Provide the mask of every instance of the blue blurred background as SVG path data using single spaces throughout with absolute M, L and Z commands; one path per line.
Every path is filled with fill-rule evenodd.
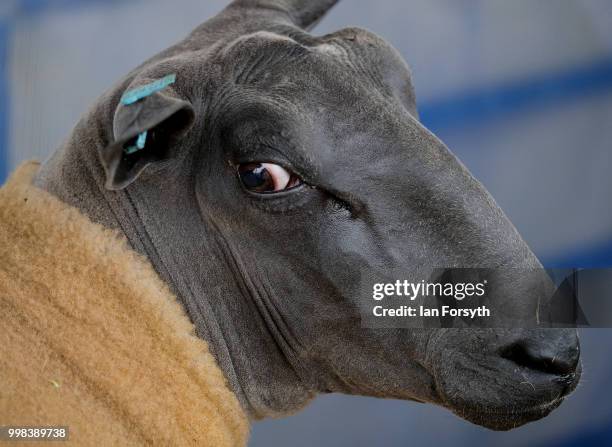
M 343 0 L 315 31 L 321 34 L 351 25 L 368 28 L 387 38 L 400 51 L 412 68 L 422 121 L 442 139 L 482 181 L 547 267 L 581 267 L 612 266 L 612 4 L 609 0 L 377 0 Z M 192 28 L 221 9 L 226 2 L 194 0 L 0 0 L 0 183 L 21 160 L 32 158 L 44 159 L 60 144 L 89 104 L 119 77 L 151 55 L 183 37 Z M 260 422 L 254 425 L 251 445 L 332 446 L 390 445 L 394 446 L 434 444 L 438 446 L 480 444 L 547 446 L 612 445 L 612 330 L 581 330 L 585 373 L 580 387 L 561 408 L 546 419 L 507 433 L 494 433 L 459 420 L 447 411 L 431 406 L 395 401 L 333 395 L 319 398 L 300 414 L 286 419 Z

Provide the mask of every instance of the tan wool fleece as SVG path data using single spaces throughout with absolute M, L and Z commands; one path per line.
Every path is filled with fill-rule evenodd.
M 69 443 L 76 445 L 174 445 L 245 446 L 248 435 L 248 421 L 204 341 L 196 337 L 192 326 L 176 299 L 145 259 L 129 248 L 125 240 L 116 233 L 91 222 L 77 210 L 64 204 L 49 194 L 30 184 L 39 164 L 32 162 L 23 164 L 0 191 L 0 413 L 0 425 L 69 425 Z

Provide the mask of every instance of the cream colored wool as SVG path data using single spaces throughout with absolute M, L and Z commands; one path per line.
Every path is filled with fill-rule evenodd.
M 183 445 L 228 446 L 245 445 L 248 437 L 248 421 L 204 341 L 198 338 L 180 305 L 146 260 L 130 249 L 121 236 L 90 221 L 76 209 L 68 207 L 46 192 L 31 186 L 31 180 L 39 165 L 32 162 L 23 164 L 0 191 L 0 311 L 2 322 L 0 333 L 0 425 L 69 425 L 71 445 Z

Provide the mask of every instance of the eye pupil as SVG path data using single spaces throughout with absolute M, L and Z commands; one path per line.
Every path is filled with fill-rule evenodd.
M 239 175 L 242 182 L 247 189 L 258 192 L 274 191 L 274 183 L 272 177 L 267 169 L 262 164 L 248 164 L 239 167 Z
M 272 163 L 246 163 L 238 166 L 238 176 L 244 188 L 252 192 L 261 193 L 270 193 L 283 191 L 300 185 L 301 181 L 298 177 L 279 165 Z

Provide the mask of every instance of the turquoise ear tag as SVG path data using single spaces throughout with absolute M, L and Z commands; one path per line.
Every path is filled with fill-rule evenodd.
M 169 75 L 150 83 L 125 92 L 121 99 L 122 104 L 126 105 L 130 105 L 144 98 L 164 89 L 176 81 L 176 74 L 171 74 Z
M 125 92 L 121 98 L 121 103 L 127 106 L 131 105 L 155 93 L 164 89 L 176 81 L 176 74 L 171 74 L 158 80 Z M 130 155 L 145 148 L 148 131 L 145 130 L 137 136 L 135 144 L 123 147 L 125 154 Z
M 146 142 L 147 135 L 148 131 L 144 131 L 138 135 L 135 145 L 124 147 L 124 152 L 129 155 L 134 153 L 142 149 L 144 149 Z

